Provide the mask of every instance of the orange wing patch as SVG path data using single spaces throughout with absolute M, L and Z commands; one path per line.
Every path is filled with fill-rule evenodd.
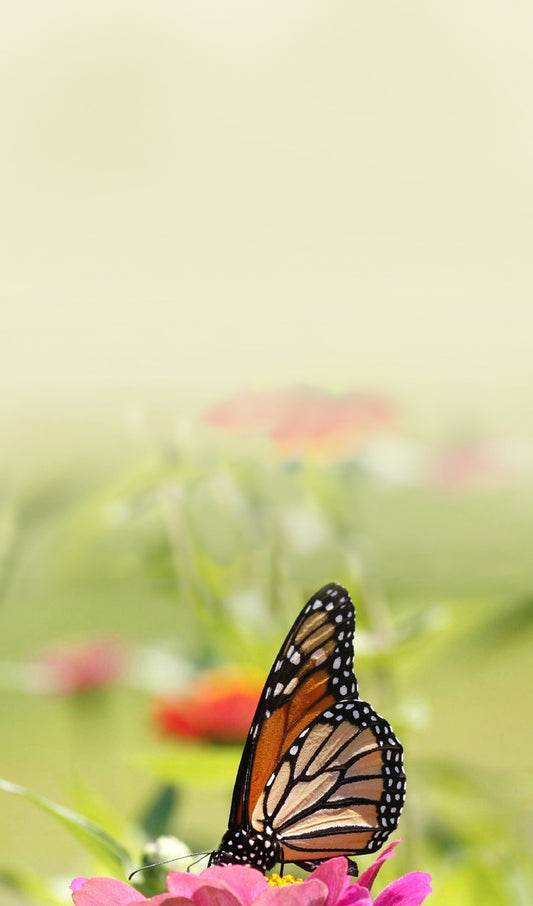
M 298 689 L 291 699 L 271 715 L 263 724 L 257 744 L 250 784 L 249 803 L 249 810 L 252 814 L 269 778 L 285 752 L 289 749 L 301 732 L 320 714 L 336 700 L 327 690 L 327 674 L 322 670 L 320 674 L 314 674 L 303 684 Z
M 310 837 L 302 837 L 297 840 L 282 843 L 282 850 L 284 861 L 289 862 L 297 862 L 303 859 L 308 860 L 319 860 L 326 859 L 339 855 L 351 855 L 357 852 L 365 852 L 371 845 L 374 835 L 373 831 L 361 830 L 356 833 L 357 844 L 354 849 L 354 832 L 349 830 L 346 834 L 332 833 L 322 838 Z
M 353 670 L 354 611 L 350 599 L 346 595 L 339 610 L 340 620 L 332 620 L 326 607 L 333 607 L 332 603 L 315 598 L 310 601 L 283 645 L 267 681 L 260 706 L 264 707 L 264 720 L 258 731 L 253 762 L 249 778 L 248 797 L 248 814 L 253 813 L 269 778 L 284 754 L 303 730 L 325 710 L 336 702 L 338 696 L 333 688 L 332 674 L 343 665 L 346 686 L 344 690 L 353 696 L 358 693 Z

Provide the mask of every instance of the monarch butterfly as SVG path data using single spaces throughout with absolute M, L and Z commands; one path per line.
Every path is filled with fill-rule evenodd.
M 227 830 L 218 849 L 211 853 L 209 864 L 243 863 L 265 872 L 278 863 L 291 862 L 309 871 L 329 857 L 370 852 L 380 847 L 397 825 L 405 797 L 405 777 L 402 758 L 403 750 L 390 725 L 370 705 L 359 699 L 357 682 L 353 672 L 355 612 L 350 596 L 342 586 L 332 583 L 323 587 L 309 600 L 294 623 L 270 671 L 249 732 L 237 774 Z M 357 875 L 357 864 L 348 858 L 350 874 Z

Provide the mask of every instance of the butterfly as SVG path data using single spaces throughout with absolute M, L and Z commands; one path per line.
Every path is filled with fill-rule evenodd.
M 235 782 L 228 826 L 218 849 L 211 853 L 209 864 L 241 863 L 265 872 L 278 863 L 291 862 L 309 871 L 332 856 L 360 854 L 377 850 L 396 828 L 405 799 L 405 779 L 402 747 L 391 727 L 368 703 L 360 700 L 353 668 L 354 652 L 355 610 L 347 590 L 332 582 L 319 590 L 305 605 L 284 642 L 267 679 L 246 742 Z M 348 858 L 349 874 L 358 875 L 357 863 Z

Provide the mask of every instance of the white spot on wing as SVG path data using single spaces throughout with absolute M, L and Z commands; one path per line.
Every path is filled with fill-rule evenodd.
M 312 653 L 311 658 L 315 663 L 316 665 L 320 665 L 325 661 L 327 657 L 325 652 L 323 648 L 320 648 Z

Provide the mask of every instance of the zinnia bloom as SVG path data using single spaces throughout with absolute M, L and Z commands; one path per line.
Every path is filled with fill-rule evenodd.
M 432 485 L 442 491 L 460 492 L 501 485 L 512 476 L 514 470 L 512 460 L 505 448 L 494 442 L 480 440 L 451 445 L 439 451 L 434 457 L 429 466 L 429 478 Z
M 233 743 L 242 742 L 246 739 L 261 693 L 263 683 L 247 674 L 222 671 L 211 671 L 196 681 L 188 694 L 162 699 L 156 704 L 155 713 L 156 720 L 162 730 L 166 735 L 192 739 L 203 739 L 214 742 Z
M 321 391 L 306 389 L 294 389 L 285 391 L 240 394 L 214 406 L 204 415 L 204 420 L 213 427 L 234 432 L 262 434 L 271 438 L 284 457 L 298 457 L 313 453 L 334 458 L 344 458 L 358 454 L 368 441 L 394 427 L 395 413 L 389 401 L 373 395 L 353 393 L 336 395 Z
M 150 898 L 145 897 L 128 883 L 109 878 L 77 879 L 71 885 L 74 906 L 126 906 L 143 901 L 156 906 L 342 906 L 419 906 L 431 892 L 429 875 L 422 872 L 411 872 L 393 882 L 372 899 L 371 888 L 381 865 L 392 853 L 397 841 L 388 846 L 371 866 L 356 881 L 347 876 L 347 860 L 343 857 L 337 857 L 323 863 L 302 882 L 297 882 L 290 876 L 281 879 L 276 875 L 268 879 L 256 869 L 240 865 L 211 866 L 197 876 L 183 872 L 171 872 L 167 878 L 167 892 Z
M 125 652 L 118 642 L 108 638 L 91 639 L 76 643 L 57 645 L 46 650 L 36 659 L 33 665 L 32 685 L 39 692 L 49 692 L 67 695 L 107 687 L 120 678 L 125 669 Z

